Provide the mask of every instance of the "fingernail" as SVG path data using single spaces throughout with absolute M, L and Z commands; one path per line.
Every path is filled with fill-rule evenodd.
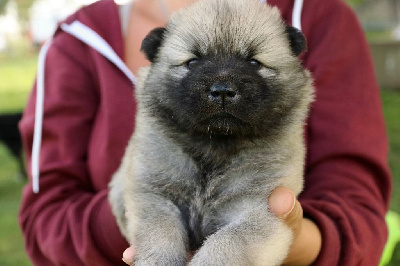
M 295 197 L 292 191 L 287 188 L 283 187 L 277 187 L 271 194 L 269 198 L 269 207 L 272 212 L 279 217 L 284 218 L 290 214 L 293 210 L 295 206 L 295 201 L 296 203 Z
M 132 247 L 128 248 L 123 252 L 123 257 L 122 259 L 126 264 L 131 265 L 133 263 L 134 253 Z
M 286 218 L 294 209 L 296 205 L 296 202 L 294 194 L 292 192 L 293 196 L 293 200 L 294 198 L 293 203 L 293 204 L 291 208 L 288 212 L 283 215 L 283 218 Z

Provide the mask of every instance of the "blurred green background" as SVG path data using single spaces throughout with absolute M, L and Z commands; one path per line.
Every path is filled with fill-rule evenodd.
M 390 226 L 390 240 L 382 264 L 394 266 L 400 265 L 400 219 L 396 213 L 400 213 L 400 69 L 400 32 L 398 38 L 395 31 L 400 31 L 399 19 L 400 11 L 400 0 L 379 0 L 380 4 L 373 0 L 354 0 L 349 2 L 356 11 L 364 27 L 372 49 L 378 77 L 381 87 L 381 94 L 389 139 L 390 146 L 389 163 L 392 172 L 394 183 L 394 189 L 390 208 L 392 212 L 387 216 L 387 221 Z M 44 4 L 46 0 L 26 0 L 10 1 L 0 0 L 0 113 L 6 113 L 21 112 L 27 100 L 35 76 L 38 48 L 42 40 L 34 37 L 30 22 L 32 16 L 32 4 Z M 0 141 L 0 265 L 31 265 L 25 254 L 22 237 L 17 224 L 17 214 L 21 196 L 21 190 L 25 181 L 21 181 L 18 175 L 18 163 Z M 13 36 L 13 33 L 3 29 L 3 37 L 1 27 L 2 19 L 9 13 L 10 5 L 14 5 L 11 12 L 17 11 L 19 36 Z M 59 6 L 64 4 L 70 12 L 86 1 L 72 0 L 50 1 L 57 2 Z M 59 17 L 65 16 L 65 12 Z

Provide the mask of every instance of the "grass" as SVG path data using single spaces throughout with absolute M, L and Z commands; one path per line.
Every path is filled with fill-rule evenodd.
M 13 112 L 22 110 L 26 102 L 34 80 L 37 58 L 36 53 L 31 53 L 27 52 L 25 53 L 7 57 L 4 56 L 0 57 L 0 112 Z
M 400 91 L 386 90 L 381 90 L 381 96 L 382 100 L 387 132 L 389 141 L 389 166 L 391 170 L 393 179 L 393 191 L 392 193 L 390 209 L 400 215 L 400 122 L 399 118 L 400 112 Z M 387 265 L 391 266 L 400 265 L 400 243 L 399 241 L 392 252 L 392 256 L 390 261 Z M 390 239 L 398 240 L 399 236 L 399 219 L 396 220 L 397 224 L 392 225 Z M 388 245 L 388 250 L 394 247 Z
M 392 194 L 391 209 L 400 214 L 400 91 L 392 91 L 382 90 L 381 96 L 382 98 L 384 114 L 386 122 L 386 126 L 388 134 L 389 142 L 389 165 L 392 173 L 393 179 L 393 187 L 394 189 Z
M 22 237 L 17 222 L 17 214 L 19 206 L 23 184 L 16 179 L 18 169 L 16 161 L 12 158 L 4 146 L 0 142 L 0 248 L 0 265 L 31 265 L 25 254 Z M 37 54 L 27 52 L 23 52 L 13 56 L 0 56 L 0 113 L 19 111 L 22 110 L 26 102 L 35 75 Z M 392 196 L 391 209 L 400 214 L 400 124 L 399 120 L 400 110 L 400 92 L 384 90 L 381 93 L 390 145 L 389 164 L 393 175 L 394 185 L 394 190 Z M 400 244 L 395 249 L 394 255 L 391 261 L 388 265 L 392 266 L 396 265 L 400 265 Z
M 3 145 L 0 145 L 0 161 L 2 166 L 0 169 L 0 246 L 0 265 L 30 265 L 29 261 L 25 252 L 21 233 L 17 224 L 17 214 L 20 202 L 21 194 L 23 183 L 17 180 L 16 176 L 18 172 L 18 167 L 16 162 L 10 155 Z
M 18 167 L 17 163 L 3 144 L 0 142 L 0 240 L 0 265 L 31 265 L 25 252 L 22 235 L 17 223 L 17 213 L 19 208 L 21 196 L 21 191 L 24 184 L 17 178 L 18 171 Z M 37 54 L 24 51 L 19 51 L 12 56 L 0 55 L 0 113 L 21 111 L 24 107 L 31 89 L 36 67 Z
M 372 31 L 366 32 L 366 37 L 368 41 L 375 42 L 382 42 L 390 40 L 392 40 L 392 32 L 388 30 L 389 31 Z

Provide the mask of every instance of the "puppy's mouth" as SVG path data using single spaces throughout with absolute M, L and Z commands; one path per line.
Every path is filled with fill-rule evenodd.
M 242 134 L 245 129 L 249 127 L 248 123 L 237 117 L 227 112 L 221 112 L 211 115 L 206 118 L 201 120 L 199 124 L 199 129 L 204 133 L 211 136 L 215 135 L 218 136 L 231 136 L 235 135 Z

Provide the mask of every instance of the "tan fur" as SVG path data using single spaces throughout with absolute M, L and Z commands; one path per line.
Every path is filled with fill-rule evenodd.
M 139 85 L 135 92 L 138 103 L 135 132 L 128 146 L 121 166 L 110 184 L 110 202 L 122 233 L 135 248 L 135 265 L 187 265 L 186 253 L 189 249 L 188 226 L 195 228 L 197 214 L 201 219 L 199 226 L 206 238 L 189 265 L 193 266 L 202 265 L 279 265 L 286 257 L 292 241 L 292 231 L 268 210 L 267 197 L 276 186 L 286 186 L 297 195 L 302 191 L 305 152 L 303 129 L 313 91 L 310 73 L 303 69 L 297 57 L 293 55 L 285 31 L 285 27 L 277 9 L 259 4 L 257 0 L 200 0 L 173 15 L 154 63 L 140 72 Z M 236 153 L 216 148 L 210 132 L 210 145 L 207 138 L 198 142 L 192 140 L 192 133 L 171 130 L 156 111 L 155 106 L 165 106 L 178 111 L 184 107 L 170 105 L 171 98 L 167 97 L 170 88 L 167 84 L 185 79 L 190 71 L 184 64 L 189 60 L 200 55 L 238 55 L 244 58 L 251 56 L 263 64 L 258 73 L 268 85 L 270 90 L 283 90 L 270 111 L 282 115 L 286 122 L 273 130 L 278 133 L 237 141 Z M 204 160 L 217 167 L 204 173 L 201 164 Z M 207 182 L 200 185 L 201 174 L 207 175 Z M 184 216 L 185 209 L 188 213 L 188 222 Z M 220 75 L 225 78 L 226 73 L 222 69 Z M 174 112 L 168 119 L 174 120 Z M 129 213 L 125 219 L 125 209 Z M 190 119 L 191 113 L 184 117 Z M 199 163 L 197 155 L 202 158 Z

